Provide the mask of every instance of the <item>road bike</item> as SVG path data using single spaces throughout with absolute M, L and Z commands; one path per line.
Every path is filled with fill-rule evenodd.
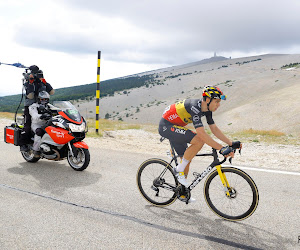
M 191 191 L 207 176 L 204 186 L 204 196 L 207 204 L 213 212 L 224 219 L 232 221 L 237 221 L 245 219 L 252 215 L 256 209 L 259 201 L 259 195 L 257 187 L 252 178 L 247 173 L 237 168 L 220 166 L 228 159 L 219 160 L 218 154 L 216 149 L 212 149 L 212 153 L 196 154 L 197 157 L 213 156 L 214 161 L 201 173 L 194 172 L 194 179 L 188 188 L 185 187 L 180 184 L 175 176 L 173 162 L 177 166 L 179 156 L 175 154 L 174 148 L 170 142 L 171 148 L 170 152 L 171 160 L 169 163 L 164 160 L 156 158 L 149 159 L 143 162 L 139 168 L 136 176 L 138 188 L 144 198 L 153 205 L 162 207 L 170 205 L 178 199 L 187 203 L 191 195 Z

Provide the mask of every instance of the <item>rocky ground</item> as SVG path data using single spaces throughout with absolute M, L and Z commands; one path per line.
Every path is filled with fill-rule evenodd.
M 127 130 L 108 131 L 104 132 L 104 136 L 99 138 L 87 137 L 84 141 L 91 147 L 95 147 L 100 149 L 108 149 L 140 153 L 145 154 L 145 159 L 155 157 L 161 157 L 167 160 L 167 156 L 166 152 L 170 149 L 167 139 L 161 143 L 159 134 L 146 131 L 142 129 L 131 129 Z M 258 168 L 264 168 L 278 170 L 300 172 L 300 145 L 294 145 L 266 144 L 254 142 L 244 143 L 241 156 L 237 154 L 233 161 L 233 165 L 240 166 L 246 166 Z M 3 138 L 5 126 L 11 124 L 12 121 L 8 119 L 0 119 L 0 137 Z M 202 152 L 210 152 L 210 148 L 206 145 Z M 206 163 L 211 159 L 206 159 L 202 161 Z M 198 158 L 196 162 L 199 162 Z

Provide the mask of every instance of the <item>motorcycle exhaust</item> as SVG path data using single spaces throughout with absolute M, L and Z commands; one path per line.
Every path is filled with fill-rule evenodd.
M 54 149 L 52 149 L 55 153 L 56 154 L 49 155 L 43 154 L 43 157 L 49 160 L 57 161 L 61 159 L 60 155 L 58 151 Z

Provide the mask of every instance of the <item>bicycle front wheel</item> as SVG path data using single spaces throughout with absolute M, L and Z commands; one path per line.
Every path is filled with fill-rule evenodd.
M 228 196 L 219 176 L 217 170 L 213 171 L 208 177 L 205 183 L 204 188 L 204 193 L 206 201 L 209 207 L 219 216 L 227 220 L 236 221 L 245 219 L 252 215 L 256 208 L 258 204 L 259 198 L 258 190 L 255 183 L 250 176 L 243 171 L 235 168 L 225 167 L 221 169 L 227 178 L 229 185 L 228 189 L 231 196 Z
M 139 168 L 137 175 L 137 185 L 142 195 L 147 201 L 156 206 L 166 206 L 171 204 L 175 201 L 177 197 L 176 193 L 176 189 L 178 182 L 176 178 L 173 173 L 171 166 L 165 161 L 160 159 L 149 159 L 143 163 Z

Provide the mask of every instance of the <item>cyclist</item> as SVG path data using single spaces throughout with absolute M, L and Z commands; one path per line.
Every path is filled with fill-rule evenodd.
M 215 123 L 212 117 L 212 112 L 215 112 L 219 108 L 221 100 L 226 100 L 226 97 L 218 87 L 212 86 L 207 86 L 203 88 L 202 99 L 187 99 L 173 104 L 166 108 L 160 121 L 159 126 L 159 134 L 165 138 L 169 139 L 175 150 L 181 159 L 181 161 L 174 172 L 179 182 L 187 188 L 189 185 L 186 179 L 189 171 L 189 166 L 191 161 L 202 148 L 204 144 L 207 144 L 213 148 L 220 150 L 221 155 L 234 157 L 234 153 L 231 146 L 235 146 L 235 148 L 241 147 L 240 141 L 233 142 L 222 133 Z M 216 137 L 228 145 L 224 147 L 205 132 L 201 119 L 202 116 L 205 116 L 211 131 Z M 192 122 L 196 130 L 196 133 L 184 126 Z M 190 198 L 189 202 L 195 201 L 195 199 Z M 188 143 L 191 145 L 188 147 Z

